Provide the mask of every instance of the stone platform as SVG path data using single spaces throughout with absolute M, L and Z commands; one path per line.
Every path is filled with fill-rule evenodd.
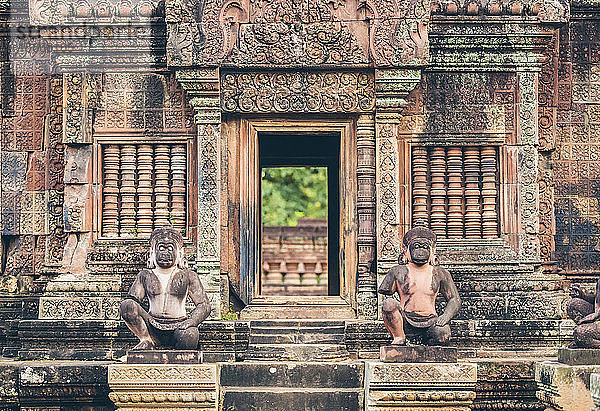
M 366 362 L 367 409 L 372 410 L 445 410 L 449 411 L 470 410 L 476 397 L 477 365 L 473 363 L 458 362 L 454 363 L 398 363 Z
M 202 362 L 201 357 L 202 352 L 191 350 L 141 350 L 137 351 L 127 351 L 127 363 L 130 364 L 197 364 Z
M 558 362 L 569 365 L 600 365 L 600 349 L 574 348 L 562 348 L 558 350 Z
M 217 366 L 213 364 L 111 364 L 108 368 L 108 384 L 111 390 L 109 397 L 119 410 L 191 409 L 206 410 L 212 410 L 217 409 L 218 388 L 217 381 Z
M 424 362 L 433 363 L 452 363 L 457 361 L 458 353 L 457 349 L 453 347 L 437 346 L 426 346 L 422 345 L 416 346 L 394 345 L 380 347 L 380 359 L 382 362 L 401 363 L 420 363 Z
M 600 364 L 594 365 L 571 365 L 562 363 L 555 361 L 545 361 L 536 363 L 535 374 L 535 379 L 538 387 L 537 396 L 546 406 L 558 410 L 591 410 L 594 406 L 590 393 L 590 375 L 593 373 L 600 373 Z

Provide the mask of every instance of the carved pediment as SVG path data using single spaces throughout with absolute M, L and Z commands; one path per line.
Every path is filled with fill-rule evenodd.
M 274 0 L 206 0 L 202 1 L 180 0 L 166 0 L 166 17 L 169 31 L 168 60 L 171 66 L 213 65 L 246 66 L 328 66 L 333 67 L 374 65 L 379 67 L 420 66 L 427 64 L 429 55 L 427 30 L 430 12 L 430 0 L 390 0 L 382 1 L 360 0 Z

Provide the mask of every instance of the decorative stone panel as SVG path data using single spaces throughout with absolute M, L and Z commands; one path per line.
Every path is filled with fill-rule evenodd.
M 296 72 L 251 72 L 223 73 L 221 81 L 221 109 L 225 112 L 258 113 L 278 112 L 285 113 L 332 113 L 355 112 L 369 112 L 373 110 L 375 105 L 374 81 L 373 74 L 368 72 Z
M 217 409 L 218 390 L 217 385 L 217 366 L 205 364 L 110 364 L 108 371 L 108 382 L 112 392 L 108 395 L 119 410 L 145 410 L 166 409 L 170 410 L 181 409 L 191 410 L 196 409 L 212 410 Z
M 390 409 L 403 410 L 434 409 L 439 410 L 470 410 L 475 398 L 475 385 L 477 381 L 477 365 L 472 363 L 393 363 L 367 362 L 366 376 L 367 392 L 367 407 L 371 410 L 386 410 Z
M 94 22 L 101 24 L 110 24 L 116 21 L 121 22 L 151 21 L 162 15 L 161 10 L 164 6 L 164 2 L 156 0 L 136 0 L 132 1 L 112 0 L 95 0 L 78 3 L 62 0 L 29 0 L 29 15 L 31 24 L 44 26 L 51 25 L 78 24 Z
M 166 5 L 166 17 L 169 35 L 167 50 L 169 64 L 173 66 L 211 66 L 225 64 L 240 66 L 351 66 L 373 64 L 380 66 L 418 66 L 426 64 L 429 55 L 428 50 L 427 25 L 429 20 L 430 2 L 426 0 L 414 0 L 406 2 L 391 0 L 367 3 L 361 2 L 329 2 L 322 0 L 311 2 L 296 2 L 253 0 L 245 0 L 233 3 L 222 0 L 198 3 L 187 0 L 167 0 Z

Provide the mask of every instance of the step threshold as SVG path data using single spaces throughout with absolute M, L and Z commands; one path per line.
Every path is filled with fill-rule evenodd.
M 336 387 L 324 388 L 312 387 L 308 388 L 296 387 L 288 387 L 270 386 L 256 387 L 234 386 L 220 386 L 224 391 L 231 392 L 265 392 L 274 393 L 279 392 L 284 393 L 309 393 L 332 392 L 358 392 L 363 391 L 363 387 L 349 388 L 342 388 Z

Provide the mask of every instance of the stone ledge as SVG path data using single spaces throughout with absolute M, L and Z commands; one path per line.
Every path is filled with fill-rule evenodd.
M 558 362 L 569 365 L 600 365 L 600 349 L 580 348 L 562 348 L 558 350 Z
M 127 363 L 130 364 L 197 364 L 201 362 L 201 352 L 190 350 L 141 350 L 135 351 L 131 350 L 127 352 Z
M 457 361 L 457 349 L 453 347 L 433 346 L 412 346 L 390 345 L 380 347 L 380 357 L 381 361 L 388 363 L 453 363 Z

